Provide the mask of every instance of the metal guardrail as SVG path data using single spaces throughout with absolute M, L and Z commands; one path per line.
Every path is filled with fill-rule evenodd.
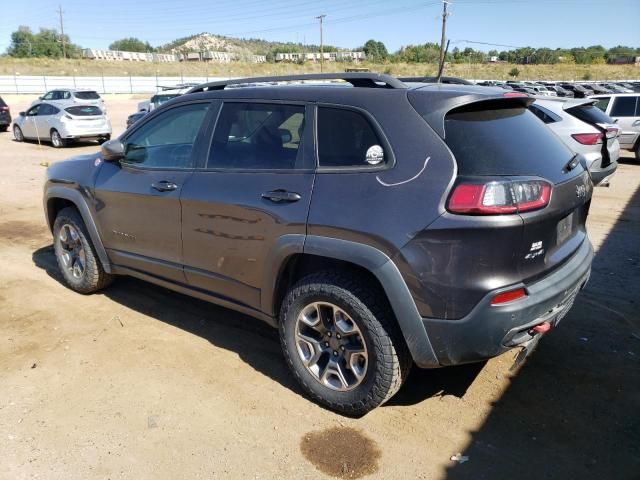
M 41 94 L 57 88 L 78 88 L 94 90 L 102 94 L 120 93 L 124 94 L 145 93 L 154 93 L 160 90 L 159 85 L 172 85 L 189 83 L 198 84 L 225 80 L 225 77 L 193 77 L 181 76 L 169 77 L 151 76 L 147 77 L 125 76 L 42 76 L 11 75 L 7 76 L 0 76 L 0 94 Z

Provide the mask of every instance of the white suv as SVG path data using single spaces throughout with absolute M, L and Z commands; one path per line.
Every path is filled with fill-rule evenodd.
M 598 100 L 597 106 L 616 121 L 621 131 L 619 139 L 620 147 L 634 152 L 636 160 L 640 162 L 640 93 L 627 93 L 625 94 L 597 95 L 589 97 Z

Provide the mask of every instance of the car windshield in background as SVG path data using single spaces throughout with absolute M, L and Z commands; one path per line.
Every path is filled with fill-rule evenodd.
M 590 124 L 610 124 L 614 123 L 614 120 L 604 113 L 604 112 L 594 105 L 580 105 L 566 109 L 566 111 L 578 119 Z
M 75 97 L 82 100 L 95 100 L 100 99 L 100 97 L 98 93 L 94 91 L 82 91 L 80 92 L 76 92 Z
M 92 106 L 75 106 L 73 107 L 69 107 L 64 110 L 71 115 L 78 116 L 97 116 L 102 115 L 102 111 L 98 107 Z
M 151 102 L 157 107 L 159 107 L 165 103 L 181 95 L 177 94 L 174 94 L 172 95 L 156 95 L 152 98 Z

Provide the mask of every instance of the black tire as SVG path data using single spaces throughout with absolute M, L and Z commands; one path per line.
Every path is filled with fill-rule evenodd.
M 636 162 L 640 162 L 640 141 L 639 139 L 634 150 L 635 156 L 635 158 Z
M 313 274 L 302 279 L 287 292 L 280 310 L 279 328 L 281 343 L 286 361 L 296 379 L 311 398 L 329 409 L 348 416 L 360 416 L 388 401 L 400 388 L 408 375 L 412 364 L 412 360 L 386 297 L 378 285 L 362 275 L 332 271 Z M 296 346 L 296 327 L 298 316 L 302 309 L 314 302 L 330 302 L 349 315 L 361 332 L 368 355 L 366 372 L 361 382 L 351 390 L 337 391 L 323 384 L 305 366 Z
M 61 210 L 57 215 L 53 226 L 54 242 L 54 250 L 59 269 L 67 285 L 77 292 L 85 294 L 96 292 L 108 286 L 113 280 L 113 276 L 105 272 L 96 252 L 81 216 L 75 208 L 68 207 Z M 76 277 L 65 263 L 63 256 L 66 251 L 60 234 L 62 229 L 68 226 L 74 228 L 79 238 L 77 245 L 83 249 L 84 267 L 82 275 Z
M 9 127 L 9 125 L 2 125 L 4 126 L 0 126 L 0 132 L 7 132 L 7 131 Z
M 52 129 L 50 133 L 50 137 L 51 143 L 54 148 L 61 148 L 66 146 L 66 141 L 64 140 L 56 129 Z
M 111 136 L 109 135 L 104 136 L 106 137 L 102 137 L 98 139 L 98 144 L 101 145 L 110 140 Z
M 17 142 L 23 142 L 24 140 L 24 136 L 22 131 L 19 126 L 15 125 L 14 125 L 13 129 L 14 137 Z

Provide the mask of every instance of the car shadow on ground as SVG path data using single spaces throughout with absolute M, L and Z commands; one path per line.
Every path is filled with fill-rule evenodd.
M 640 478 L 640 416 L 637 409 L 640 404 L 640 317 L 639 313 L 640 267 L 638 244 L 640 237 L 640 188 L 639 186 L 600 248 L 594 260 L 590 282 L 577 299 L 574 307 L 556 330 L 546 336 L 513 379 L 480 428 L 469 433 L 471 440 L 462 455 L 469 458 L 463 463 L 452 462 L 443 477 L 449 480 L 517 479 L 605 479 L 628 480 Z
M 101 293 L 112 300 L 133 310 L 201 337 L 217 347 L 232 351 L 253 368 L 301 396 L 302 390 L 290 373 L 282 355 L 277 330 L 255 318 L 130 277 L 118 277 L 115 282 Z M 388 404 L 393 405 L 414 405 L 434 396 L 451 395 L 462 397 L 482 368 L 483 363 L 450 368 L 445 370 L 423 370 L 414 368 L 403 388 Z M 33 252 L 32 259 L 35 265 L 44 270 L 52 278 L 65 286 L 55 259 L 53 248 L 50 244 Z

